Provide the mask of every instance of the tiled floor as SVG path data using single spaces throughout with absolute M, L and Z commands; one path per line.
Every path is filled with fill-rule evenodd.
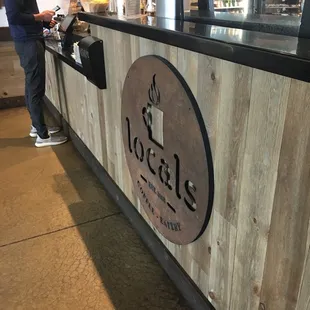
M 164 272 L 149 253 L 131 226 L 109 198 L 100 184 L 74 149 L 70 142 L 62 146 L 53 148 L 35 149 L 33 140 L 27 136 L 29 127 L 29 119 L 25 108 L 0 110 L 0 298 L 0 309 L 118 309 L 122 310 L 155 309 L 189 309 Z

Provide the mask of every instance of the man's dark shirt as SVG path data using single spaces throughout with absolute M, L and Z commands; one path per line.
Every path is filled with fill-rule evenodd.
M 34 14 L 39 14 L 38 6 L 36 0 L 5 0 L 5 4 L 6 12 L 12 37 L 14 41 L 23 41 L 34 40 L 42 37 L 43 23 L 35 21 Z

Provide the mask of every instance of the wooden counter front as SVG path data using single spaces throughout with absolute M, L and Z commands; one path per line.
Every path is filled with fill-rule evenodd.
M 135 194 L 125 158 L 122 135 L 121 112 L 121 96 L 125 77 L 130 67 L 135 60 L 144 55 L 160 55 L 172 63 L 186 80 L 200 107 L 209 136 L 214 165 L 215 187 L 214 205 L 210 222 L 204 234 L 195 242 L 187 246 L 177 246 L 167 241 L 158 232 L 158 236 L 192 279 L 217 310 L 243 310 L 247 309 L 274 310 L 286 309 L 303 310 L 310 309 L 310 223 L 310 85 L 304 82 L 200 54 L 98 26 L 92 26 L 92 35 L 102 39 L 104 43 L 107 81 L 107 89 L 101 91 L 74 70 L 51 54 L 47 52 L 47 96 L 146 220 L 152 227 Z

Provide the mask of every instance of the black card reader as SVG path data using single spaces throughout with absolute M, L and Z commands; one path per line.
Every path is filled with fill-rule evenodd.
M 106 79 L 105 66 L 103 45 L 103 41 L 97 38 L 90 36 L 83 38 L 79 43 L 79 48 L 80 56 L 85 76 L 86 76 L 88 80 L 101 89 L 106 89 Z
M 64 37 L 63 37 L 61 42 L 62 48 L 66 50 L 71 48 L 73 43 L 72 40 L 73 26 L 76 20 L 76 16 L 74 15 L 67 15 L 63 21 L 61 22 L 59 27 L 59 31 L 65 33 Z

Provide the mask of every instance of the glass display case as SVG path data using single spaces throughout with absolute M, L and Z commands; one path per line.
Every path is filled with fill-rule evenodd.
M 240 29 L 263 32 L 285 35 L 295 36 L 299 36 L 301 27 L 301 23 L 304 6 L 302 0 L 190 0 L 190 10 L 184 10 L 184 19 L 190 21 Z
M 81 4 L 86 12 L 108 12 L 111 14 L 115 13 L 129 17 L 135 17 L 139 13 L 174 19 L 183 19 L 187 21 L 240 29 L 295 36 L 299 36 L 301 27 L 302 15 L 306 16 L 310 14 L 303 14 L 304 8 L 304 0 L 109 0 L 71 0 L 69 14 L 75 13 L 80 9 L 79 4 Z M 303 37 L 310 35 L 310 31 L 307 30 L 310 24 L 310 17 L 309 21 L 305 21 L 304 25 L 307 29 L 303 31 Z
M 213 4 L 214 12 L 222 12 L 248 14 L 250 13 L 255 14 L 284 15 L 282 16 L 298 16 L 302 14 L 303 0 L 213 0 Z M 199 4 L 205 1 L 201 1 L 195 0 L 190 2 L 190 10 L 193 11 L 201 10 L 201 5 Z

